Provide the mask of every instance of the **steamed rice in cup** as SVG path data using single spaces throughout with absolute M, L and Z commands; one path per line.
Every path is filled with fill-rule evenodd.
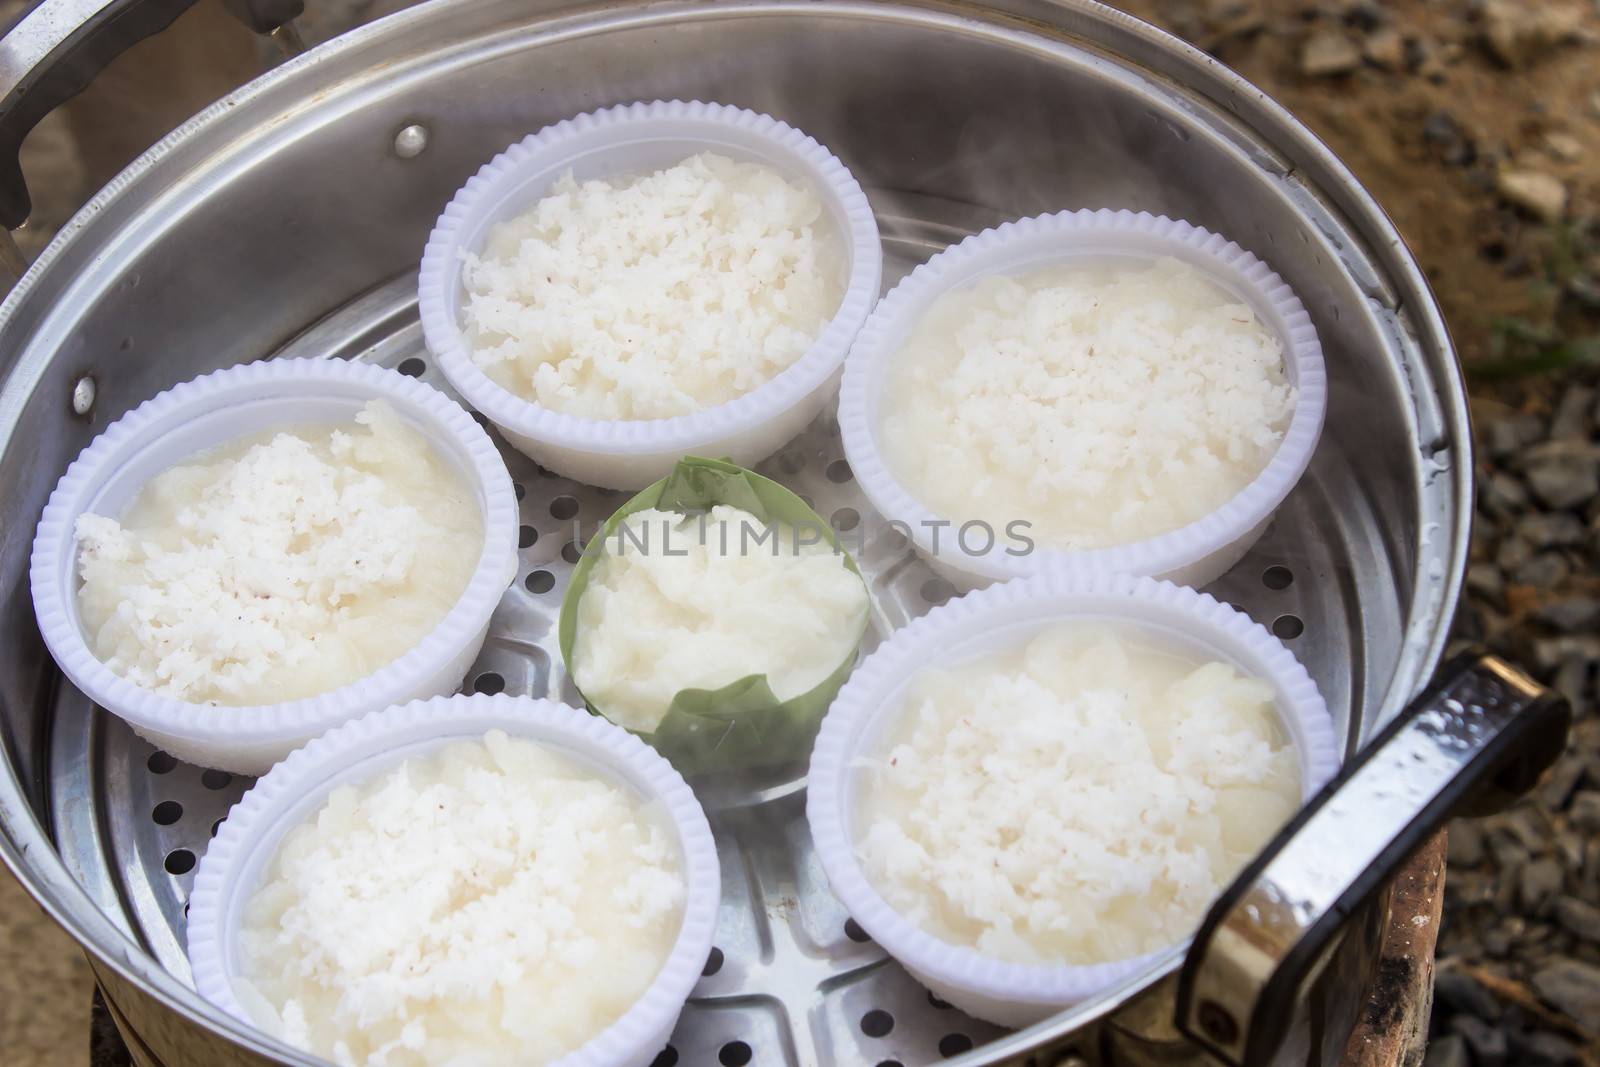
M 746 466 L 765 458 L 809 424 L 831 397 L 845 352 L 877 297 L 882 256 L 872 211 L 854 178 L 827 150 L 797 130 L 764 115 L 714 104 L 674 101 L 613 107 L 555 124 L 517 143 L 488 163 L 456 194 L 430 236 L 419 276 L 419 307 L 426 340 L 451 384 L 517 447 L 548 468 L 590 485 L 636 490 L 664 476 L 686 452 L 724 456 Z
M 196 988 L 207 1000 L 282 1042 L 337 1062 L 551 1064 L 561 1067 L 646 1067 L 664 1046 L 711 949 L 720 893 L 718 860 L 707 820 L 689 788 L 664 760 L 627 733 L 576 708 L 503 695 L 437 698 L 369 714 L 309 743 L 260 779 L 230 812 L 199 866 L 188 913 L 187 947 Z
M 171 389 L 119 418 L 74 461 L 53 492 L 34 538 L 31 588 L 44 642 L 73 684 L 153 743 L 187 762 L 257 775 L 304 742 L 343 721 L 397 702 L 455 691 L 482 645 L 492 612 L 515 573 L 518 519 L 511 479 L 489 437 L 457 403 L 418 381 L 373 365 L 332 360 L 273 360 L 217 371 Z
M 828 884 L 860 926 L 936 995 L 977 1017 L 1012 1027 L 1029 1025 L 1134 976 L 1185 945 L 1213 899 L 1339 764 L 1329 713 L 1313 681 L 1283 645 L 1239 612 L 1193 590 L 1144 578 L 1055 574 L 998 585 L 948 602 L 898 632 L 868 657 L 839 694 L 819 733 L 810 768 L 807 819 Z
M 1288 286 L 1261 261 L 1223 238 L 1180 221 L 1123 211 L 1079 211 L 1029 218 L 980 233 L 938 254 L 904 279 L 874 311 L 847 359 L 839 406 L 845 454 L 864 493 L 885 518 L 904 524 L 917 551 L 959 587 L 968 588 L 1062 566 L 1150 575 L 1199 587 L 1224 573 L 1249 549 L 1306 468 L 1319 436 L 1327 400 L 1322 353 L 1310 317 Z

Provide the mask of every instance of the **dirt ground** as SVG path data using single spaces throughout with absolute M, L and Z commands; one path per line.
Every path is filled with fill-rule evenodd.
M 1600 34 L 1600 14 L 1590 2 L 1485 3 L 1460 0 L 1375 3 L 1298 0 L 1139 0 L 1116 5 L 1202 45 L 1272 95 L 1329 144 L 1389 213 L 1426 270 L 1468 367 L 1528 354 L 1513 340 L 1527 336 L 1593 341 L 1593 291 L 1587 309 L 1566 290 L 1574 278 L 1596 270 L 1595 217 L 1600 197 L 1600 70 L 1594 45 Z M 1565 208 L 1542 217 L 1543 206 L 1517 205 L 1518 175 L 1565 192 Z
M 1298 115 L 1342 157 L 1393 217 L 1431 279 L 1464 357 L 1479 406 L 1548 413 L 1554 396 L 1572 376 L 1589 377 L 1600 352 L 1600 166 L 1600 9 L 1590 0 L 1390 0 L 1130 0 L 1119 5 L 1200 45 L 1235 67 Z M 36 200 L 35 216 L 19 242 L 34 252 L 83 199 L 140 149 L 244 75 L 261 53 L 207 3 L 180 20 L 179 29 L 132 52 L 67 114 L 54 116 L 31 137 L 25 158 Z M 75 949 L 4 874 L 0 874 L 0 1061 L 8 1067 L 80 1067 L 87 1062 L 89 976 Z M 209 42 L 198 61 L 194 42 Z

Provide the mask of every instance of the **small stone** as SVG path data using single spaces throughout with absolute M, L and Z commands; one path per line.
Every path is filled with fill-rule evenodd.
M 1561 510 L 1579 507 L 1600 492 L 1600 455 L 1594 446 L 1586 442 L 1565 440 L 1549 442 L 1529 449 L 1526 462 L 1525 479 L 1534 496 L 1547 507 Z
M 1506 518 L 1526 510 L 1529 500 L 1527 491 L 1521 480 L 1512 472 L 1496 469 L 1480 482 L 1479 496 L 1486 510 L 1495 517 Z
M 1503 594 L 1504 588 L 1503 576 L 1499 568 L 1490 563 L 1481 562 L 1470 564 L 1467 571 L 1466 582 L 1468 590 L 1478 597 L 1493 601 L 1499 601 Z
M 1540 915 L 1561 890 L 1564 879 L 1564 871 L 1560 862 L 1551 856 L 1527 863 L 1522 867 L 1519 877 L 1519 895 L 1522 911 L 1529 915 Z
M 1482 9 L 1484 43 L 1494 56 L 1509 67 L 1527 66 L 1541 59 L 1555 47 L 1574 37 L 1582 27 L 1582 11 L 1575 7 L 1561 7 L 1545 2 L 1530 4 L 1515 0 L 1487 0 Z
M 1519 874 L 1530 858 L 1530 851 L 1514 835 L 1501 831 L 1489 833 L 1486 838 L 1489 850 L 1497 869 L 1504 875 Z
M 1506 168 L 1497 172 L 1496 189 L 1500 196 L 1511 205 L 1547 223 L 1558 222 L 1565 214 L 1568 197 L 1566 186 L 1559 178 L 1541 171 L 1526 169 Z
M 1600 637 L 1584 634 L 1536 639 L 1531 646 L 1532 666 L 1542 674 L 1557 670 L 1570 659 L 1578 659 L 1591 663 L 1600 662 Z
M 1557 131 L 1545 133 L 1544 147 L 1551 156 L 1561 162 L 1577 162 L 1583 157 L 1583 143 L 1577 138 L 1569 134 Z
M 1517 1037 L 1519 1067 L 1569 1067 L 1582 1063 L 1582 1054 L 1578 1046 L 1560 1035 L 1545 1031 L 1538 1031 Z
M 1486 857 L 1485 836 L 1481 826 L 1475 822 L 1467 820 L 1457 820 L 1450 825 L 1448 833 L 1448 861 L 1451 866 L 1475 867 L 1481 864 Z
M 1322 28 L 1313 31 L 1304 42 L 1300 54 L 1300 69 L 1303 74 L 1310 77 L 1327 77 L 1349 73 L 1359 67 L 1362 61 L 1362 49 L 1343 31 L 1330 28 Z
M 1570 820 L 1574 826 L 1591 834 L 1600 833 L 1600 791 L 1585 790 L 1575 794 L 1572 798 L 1569 810 Z
M 1516 910 L 1521 868 L 1520 864 L 1513 868 L 1503 868 L 1490 902 L 1493 913 L 1504 917 L 1500 923 L 1511 945 L 1522 945 L 1526 936 L 1526 920 L 1520 916 L 1512 913 Z
M 1553 440 L 1569 438 L 1588 439 L 1591 413 L 1596 401 L 1596 390 L 1575 382 L 1566 389 L 1557 405 L 1550 424 L 1549 438 Z
M 1515 636 L 1509 633 L 1512 627 L 1512 619 L 1510 614 L 1497 611 L 1484 606 L 1481 610 L 1484 635 L 1480 643 L 1486 643 L 1492 651 L 1498 650 L 1503 654 L 1516 654 L 1518 650 L 1509 643 Z
M 1397 72 L 1405 67 L 1407 53 L 1405 39 L 1398 30 L 1391 26 L 1383 26 L 1376 29 L 1365 38 L 1362 47 L 1363 54 L 1368 61 L 1386 71 Z
M 1581 710 L 1585 705 L 1585 699 L 1588 686 L 1589 664 L 1579 658 L 1570 658 L 1563 662 L 1551 684 L 1568 702 L 1571 707 Z
M 1567 280 L 1566 292 L 1582 307 L 1590 311 L 1600 311 L 1600 284 L 1590 277 L 1583 275 L 1575 275 Z M 1594 421 L 1600 422 L 1600 414 L 1596 414 Z
M 1447 881 L 1446 892 L 1464 907 L 1469 908 L 1489 903 L 1493 900 L 1497 882 L 1492 877 L 1472 870 L 1466 870 L 1456 867 L 1452 871 Z
M 1528 937 L 1528 921 L 1518 915 L 1509 915 L 1502 919 L 1496 929 L 1506 937 L 1510 944 L 1519 945 Z
M 1422 133 L 1425 141 L 1438 145 L 1448 145 L 1462 140 L 1465 135 L 1457 120 L 1449 112 L 1440 110 L 1430 113 L 1424 121 Z
M 1570 872 L 1581 871 L 1583 860 L 1583 843 L 1577 835 L 1570 833 L 1561 833 L 1555 838 L 1556 849 L 1560 860 L 1566 870 Z
M 1580 939 L 1593 943 L 1600 943 L 1600 908 L 1586 901 L 1570 895 L 1558 897 L 1553 903 L 1552 913 L 1556 921 L 1561 927 Z
M 1212 0 L 1206 5 L 1203 20 L 1213 42 L 1219 42 L 1227 38 L 1244 36 L 1258 32 L 1265 25 L 1265 17 L 1258 0 Z
M 1546 431 L 1545 423 L 1538 416 L 1530 414 L 1518 414 L 1499 418 L 1488 424 L 1485 433 L 1491 455 L 1495 458 L 1503 460 L 1509 458 L 1527 446 L 1544 440 Z
M 1372 32 L 1385 23 L 1389 16 L 1384 5 L 1384 0 L 1340 0 L 1338 12 L 1346 23 L 1366 33 Z
M 1539 803 L 1552 812 L 1559 812 L 1564 810 L 1578 787 L 1583 782 L 1586 770 L 1584 762 L 1571 757 L 1559 760 L 1550 770 L 1539 788 Z M 1568 661 L 1582 664 L 1582 660 L 1574 658 Z
M 1574 633 L 1585 632 L 1600 624 L 1600 596 L 1574 595 L 1545 603 L 1534 612 L 1535 621 L 1563 633 Z
M 1473 1067 L 1465 1039 L 1460 1034 L 1447 1034 L 1430 1042 L 1422 1067 Z
M 1571 573 L 1571 565 L 1560 553 L 1547 551 L 1534 555 L 1512 567 L 1512 577 L 1517 584 L 1538 589 L 1551 589 L 1563 583 Z M 1525 546 L 1527 542 L 1517 541 L 1513 542 Z
M 1496 826 L 1513 835 L 1531 853 L 1538 853 L 1547 846 L 1550 835 L 1550 821 L 1548 815 L 1542 812 L 1533 804 L 1522 803 L 1497 817 Z
M 1514 572 L 1533 557 L 1535 551 L 1527 542 L 1513 535 L 1503 537 L 1497 547 L 1494 560 L 1496 566 L 1507 572 Z
M 1559 958 L 1535 971 L 1532 977 L 1533 987 L 1541 998 L 1573 1019 L 1588 1022 L 1600 1017 L 1600 968 L 1574 959 Z
M 1524 473 L 1533 467 L 1556 461 L 1565 461 L 1600 467 L 1600 441 L 1587 441 L 1581 438 L 1545 439 L 1541 437 L 1525 444 L 1513 453 L 1502 458 L 1507 465 Z M 1546 423 L 1541 421 L 1541 436 Z
M 1572 547 L 1582 544 L 1587 534 L 1586 525 L 1576 516 L 1566 512 L 1546 512 L 1525 515 L 1517 520 L 1514 527 L 1515 535 L 1537 549 Z
M 1498 1019 L 1502 1009 L 1492 992 L 1483 988 L 1483 984 L 1469 974 L 1463 974 L 1459 971 L 1445 971 L 1441 970 L 1434 978 L 1434 997 L 1453 1011 L 1482 1019 Z M 1451 826 L 1450 834 L 1453 841 L 1457 831 Z
M 1440 85 L 1445 83 L 1449 77 L 1448 64 L 1445 60 L 1445 53 L 1443 49 L 1430 49 L 1412 54 L 1413 68 L 1417 75 L 1433 84 Z
M 1502 1067 L 1509 1052 L 1509 1044 L 1505 1030 L 1483 1019 L 1471 1015 L 1459 1014 L 1449 1020 L 1449 1028 L 1463 1038 L 1469 1047 L 1475 1067 Z
M 1509 953 L 1513 944 L 1517 943 L 1519 936 L 1518 932 L 1501 925 L 1492 928 L 1482 933 L 1482 943 L 1485 953 L 1489 956 L 1496 959 L 1504 959 Z

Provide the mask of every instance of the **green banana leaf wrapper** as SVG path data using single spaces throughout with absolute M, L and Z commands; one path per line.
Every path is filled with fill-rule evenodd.
M 868 613 L 864 613 L 849 654 L 825 680 L 810 691 L 783 702 L 777 699 L 764 674 L 750 674 L 716 690 L 686 689 L 677 693 L 654 734 L 639 734 L 687 776 L 772 767 L 806 760 L 825 712 L 855 664 Z M 721 504 L 738 508 L 763 521 L 815 527 L 842 557 L 845 566 L 860 578 L 856 563 L 841 547 L 835 532 L 800 497 L 776 482 L 726 461 L 691 456 L 683 458 L 667 477 L 643 490 L 618 509 L 589 543 L 576 566 L 561 608 L 558 630 L 560 651 L 571 677 L 579 604 L 604 545 L 616 543 L 618 525 L 628 516 L 649 508 L 694 515 Z M 590 711 L 603 716 L 606 710 L 584 696 Z

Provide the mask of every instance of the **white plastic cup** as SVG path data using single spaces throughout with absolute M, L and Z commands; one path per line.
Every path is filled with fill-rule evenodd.
M 666 760 L 628 732 L 586 712 L 547 700 L 498 694 L 433 698 L 375 712 L 339 727 L 299 749 L 261 778 L 231 810 L 198 867 L 187 918 L 187 949 L 197 992 L 230 1015 L 253 1025 L 234 988 L 239 972 L 237 937 L 243 910 L 286 834 L 315 814 L 335 787 L 368 781 L 407 759 L 423 758 L 450 742 L 478 740 L 492 729 L 545 745 L 659 806 L 671 823 L 683 864 L 686 892 L 682 926 L 664 965 L 640 999 L 613 1024 L 548 1067 L 646 1067 L 665 1044 L 711 950 L 720 900 L 720 867 L 709 824 L 690 788 Z
M 1240 612 L 1194 590 L 1147 578 L 1058 573 L 993 586 L 947 602 L 893 635 L 859 666 L 834 702 L 821 728 L 810 766 L 807 816 L 817 854 L 833 891 L 860 926 L 936 995 L 974 1016 L 1013 1028 L 1029 1025 L 1139 974 L 1172 950 L 1093 965 L 1032 965 L 998 960 L 936 938 L 897 913 L 874 888 L 862 868 L 855 848 L 857 789 L 864 758 L 881 754 L 885 729 L 899 712 L 905 686 L 919 671 L 1017 647 L 1048 626 L 1076 621 L 1119 621 L 1226 663 L 1273 686 L 1281 719 L 1298 755 L 1304 798 L 1309 799 L 1331 778 L 1339 765 L 1339 751 L 1328 710 L 1314 682 L 1284 645 Z
M 743 109 L 698 102 L 660 101 L 607 108 L 552 125 L 505 149 L 464 185 L 441 215 L 427 243 L 419 275 L 419 309 L 426 342 L 449 381 L 465 400 L 492 420 L 510 443 L 545 467 L 589 485 L 635 491 L 665 476 L 685 453 L 724 458 L 751 467 L 801 432 L 833 397 L 844 356 L 876 300 L 881 282 L 882 254 L 875 218 L 856 180 L 830 152 L 808 136 L 775 119 Z M 800 359 L 754 390 L 728 402 L 683 416 L 646 420 L 603 420 L 556 412 L 518 396 L 489 378 L 476 364 L 462 332 L 463 254 L 481 248 L 491 225 L 527 211 L 569 169 L 579 181 L 659 169 L 705 151 L 766 165 L 816 190 L 848 259 L 848 279 L 838 311 Z
M 35 610 L 45 643 L 67 677 L 92 700 L 127 721 L 140 736 L 184 761 L 244 774 L 260 774 L 296 748 L 335 725 L 381 707 L 455 691 L 484 643 L 491 615 L 516 573 L 519 519 L 511 477 L 488 434 L 456 402 L 423 383 L 373 364 L 302 358 L 251 363 L 207 374 L 157 395 L 115 421 L 72 463 L 49 498 L 33 542 L 30 577 Z M 483 541 L 476 567 L 456 604 L 421 642 L 367 676 L 323 694 L 277 704 L 233 707 L 189 702 L 148 690 L 111 671 L 90 649 L 79 614 L 76 521 L 85 512 L 119 518 L 149 479 L 199 452 L 263 432 L 326 423 L 348 423 L 370 400 L 385 400 L 411 429 L 424 437 L 466 483 L 482 511 Z
M 1155 576 L 1198 588 L 1216 579 L 1238 562 L 1261 535 L 1275 511 L 1306 470 L 1319 439 L 1327 403 L 1327 384 L 1321 346 L 1308 312 L 1287 284 L 1262 261 L 1225 238 L 1178 220 L 1127 211 L 1087 210 L 1030 217 L 976 234 L 938 254 L 912 272 L 881 301 L 856 339 L 845 365 L 838 409 L 844 449 L 859 487 L 884 518 L 905 523 L 915 550 L 962 590 L 1071 565 L 1088 570 Z M 1020 545 L 1001 537 L 981 552 L 968 551 L 948 530 L 939 538 L 939 520 L 986 519 L 997 526 L 1029 516 L 938 516 L 915 497 L 887 466 L 879 448 L 880 412 L 889 366 L 923 315 L 939 297 L 989 276 L 1020 275 L 1078 261 L 1107 259 L 1172 257 L 1194 266 L 1252 309 L 1282 342 L 1286 376 L 1298 395 L 1284 438 L 1262 472 L 1220 508 L 1182 527 L 1154 537 L 1098 549 L 1070 551 L 1038 545 L 1026 554 L 1011 555 Z

